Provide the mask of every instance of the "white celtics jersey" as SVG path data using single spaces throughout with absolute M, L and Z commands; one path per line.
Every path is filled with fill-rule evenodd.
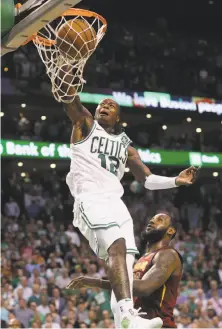
M 126 164 L 128 156 L 128 151 L 127 149 L 131 141 L 124 132 L 118 135 L 109 134 L 99 125 L 97 121 L 94 121 L 93 127 L 89 135 L 84 140 L 71 145 L 71 163 L 70 172 L 67 176 L 67 183 L 74 198 L 82 196 L 92 197 L 97 195 L 106 196 L 114 196 L 121 197 L 123 194 L 123 188 L 120 181 L 124 174 Z

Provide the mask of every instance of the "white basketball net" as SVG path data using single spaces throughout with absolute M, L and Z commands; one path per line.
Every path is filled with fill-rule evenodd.
M 42 60 L 46 67 L 46 71 L 52 83 L 52 92 L 55 98 L 59 102 L 70 103 L 74 100 L 75 96 L 82 91 L 85 81 L 83 78 L 83 70 L 87 61 L 92 54 L 103 37 L 106 30 L 106 26 L 98 16 L 89 18 L 81 15 L 73 17 L 67 16 L 61 17 L 55 21 L 48 23 L 37 35 L 33 40 L 34 43 Z M 75 31 L 76 39 L 68 41 L 68 39 L 62 41 L 68 44 L 68 52 L 74 53 L 75 57 L 70 58 L 67 54 L 60 51 L 56 44 L 59 38 L 57 33 L 61 26 L 69 21 L 74 22 L 77 18 L 85 21 L 86 30 L 79 32 Z M 87 30 L 94 39 L 89 41 L 87 41 L 82 37 Z M 81 49 L 77 49 L 75 45 L 75 40 L 80 37 L 83 45 L 82 45 Z M 69 31 L 67 28 L 67 34 L 73 29 L 72 22 L 69 26 Z M 67 72 L 67 67 L 71 68 L 68 73 Z M 81 50 L 84 46 L 84 52 Z M 80 54 L 84 53 L 84 57 Z M 68 81 L 67 80 L 67 75 L 69 76 Z

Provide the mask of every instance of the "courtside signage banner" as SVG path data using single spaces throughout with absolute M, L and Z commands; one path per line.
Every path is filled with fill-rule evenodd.
M 222 101 L 218 101 L 214 99 L 198 97 L 187 97 L 173 96 L 169 94 L 165 93 L 146 92 L 129 92 L 111 91 L 104 93 L 96 93 L 92 92 L 88 93 L 84 92 L 80 94 L 80 98 L 82 102 L 86 103 L 97 104 L 105 98 L 112 98 L 121 106 L 139 108 L 158 108 L 170 110 L 178 110 L 199 112 L 200 114 L 205 113 L 214 113 L 218 115 L 222 115 Z
M 222 153 L 204 153 L 198 152 L 176 151 L 171 151 L 148 149 L 137 148 L 143 162 L 149 164 L 157 165 L 180 166 L 187 166 L 192 165 L 205 167 L 212 168 L 222 168 Z M 69 144 L 50 143 L 42 142 L 23 141 L 11 140 L 1 140 L 0 149 L 1 157 L 27 158 L 46 159 L 52 159 L 56 160 L 63 159 L 70 159 L 70 151 Z

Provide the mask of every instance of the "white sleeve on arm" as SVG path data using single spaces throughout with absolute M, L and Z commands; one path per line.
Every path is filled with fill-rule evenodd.
M 152 174 L 147 177 L 146 178 L 144 186 L 148 189 L 151 190 L 168 189 L 177 187 L 176 182 L 176 178 L 178 177 L 171 177 L 161 176 Z

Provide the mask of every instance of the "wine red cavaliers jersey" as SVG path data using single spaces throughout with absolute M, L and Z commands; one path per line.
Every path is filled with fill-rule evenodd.
M 179 283 L 181 279 L 181 275 L 177 276 L 171 275 L 164 285 L 155 291 L 149 296 L 136 297 L 134 300 L 134 307 L 137 309 L 141 307 L 141 311 L 148 313 L 143 317 L 150 319 L 156 317 L 160 317 L 163 321 L 163 328 L 177 328 L 177 327 L 174 321 L 173 312 L 176 302 Z M 173 249 L 169 247 L 165 247 L 154 251 L 156 252 L 149 253 L 140 258 L 134 267 L 134 279 L 142 279 L 145 274 L 152 266 L 152 262 L 156 254 L 161 250 Z M 181 261 L 182 264 L 182 259 L 181 255 L 177 252 Z

